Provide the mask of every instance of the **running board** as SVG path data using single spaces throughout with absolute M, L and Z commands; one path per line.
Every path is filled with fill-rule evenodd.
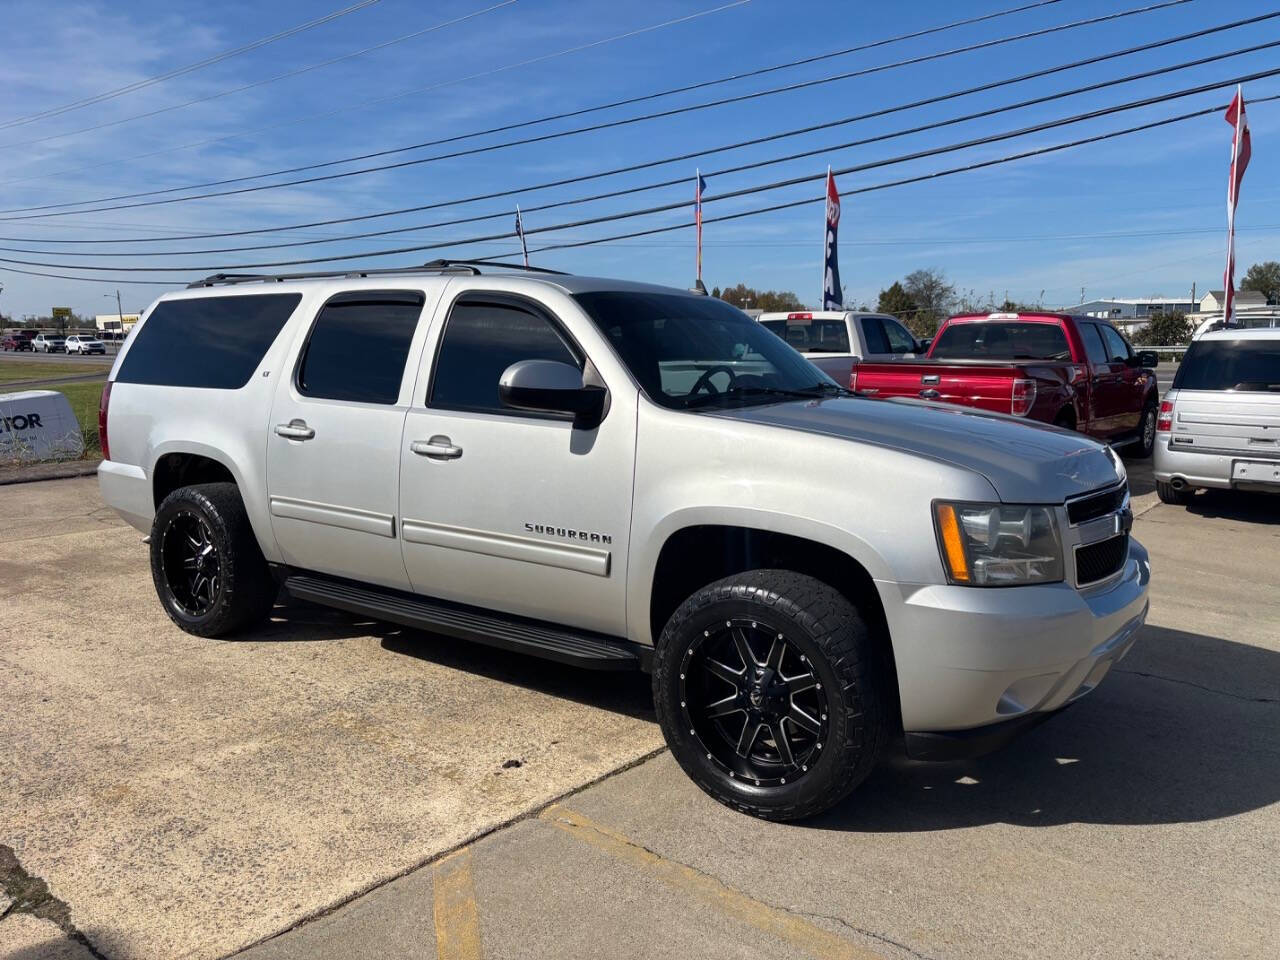
M 293 573 L 284 578 L 284 588 L 293 597 L 386 621 L 584 668 L 598 670 L 649 670 L 652 656 L 651 649 L 623 639 L 449 603 L 420 596 L 307 574 Z

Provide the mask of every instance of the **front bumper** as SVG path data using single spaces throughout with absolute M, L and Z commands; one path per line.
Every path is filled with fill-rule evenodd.
M 1192 488 L 1231 489 L 1237 487 L 1246 487 L 1250 489 L 1266 489 L 1280 492 L 1280 485 L 1269 484 L 1264 486 L 1256 484 L 1239 483 L 1233 479 L 1234 465 L 1237 461 L 1268 462 L 1274 460 L 1280 466 L 1280 459 L 1263 451 L 1242 451 L 1238 453 L 1217 453 L 1175 448 L 1171 446 L 1169 433 L 1158 434 L 1153 457 L 1153 472 L 1156 480 L 1167 482 L 1179 478 Z
M 876 581 L 893 642 L 904 728 L 911 742 L 913 733 L 937 736 L 1049 714 L 1093 690 L 1113 665 L 1126 655 L 1147 615 L 1150 567 L 1147 551 L 1131 537 L 1128 557 L 1119 575 L 1103 585 L 1079 590 L 1065 583 L 1007 588 L 979 588 L 944 585 L 915 585 Z M 977 740 L 975 733 L 953 738 Z

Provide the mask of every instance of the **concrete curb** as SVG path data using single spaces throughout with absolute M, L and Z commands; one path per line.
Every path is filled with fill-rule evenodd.
M 94 459 L 31 464 L 22 466 L 0 467 L 0 486 L 47 480 L 80 477 L 95 474 L 101 461 Z

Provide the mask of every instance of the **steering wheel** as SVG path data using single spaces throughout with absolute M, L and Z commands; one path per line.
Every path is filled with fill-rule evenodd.
M 720 372 L 728 373 L 730 380 L 725 390 L 731 390 L 737 380 L 737 375 L 733 368 L 727 365 L 717 365 L 709 368 L 702 373 L 695 382 L 688 394 L 691 398 L 701 390 L 705 390 L 712 395 L 717 395 L 721 392 L 711 381 L 711 377 Z

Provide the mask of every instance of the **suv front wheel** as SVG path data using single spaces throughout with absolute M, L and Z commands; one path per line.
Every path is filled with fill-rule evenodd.
M 179 488 L 168 495 L 157 510 L 150 538 L 151 569 L 157 593 L 169 617 L 185 631 L 203 637 L 220 637 L 256 623 L 268 615 L 279 593 L 253 532 L 235 483 L 210 483 Z
M 834 588 L 811 577 L 784 570 L 758 570 L 727 577 L 701 589 L 679 607 L 663 630 L 655 655 L 653 682 L 656 712 L 668 746 L 684 770 L 701 788 L 724 804 L 765 819 L 790 820 L 818 814 L 838 802 L 866 778 L 885 752 L 890 732 L 882 665 L 878 664 L 871 629 L 855 607 Z

